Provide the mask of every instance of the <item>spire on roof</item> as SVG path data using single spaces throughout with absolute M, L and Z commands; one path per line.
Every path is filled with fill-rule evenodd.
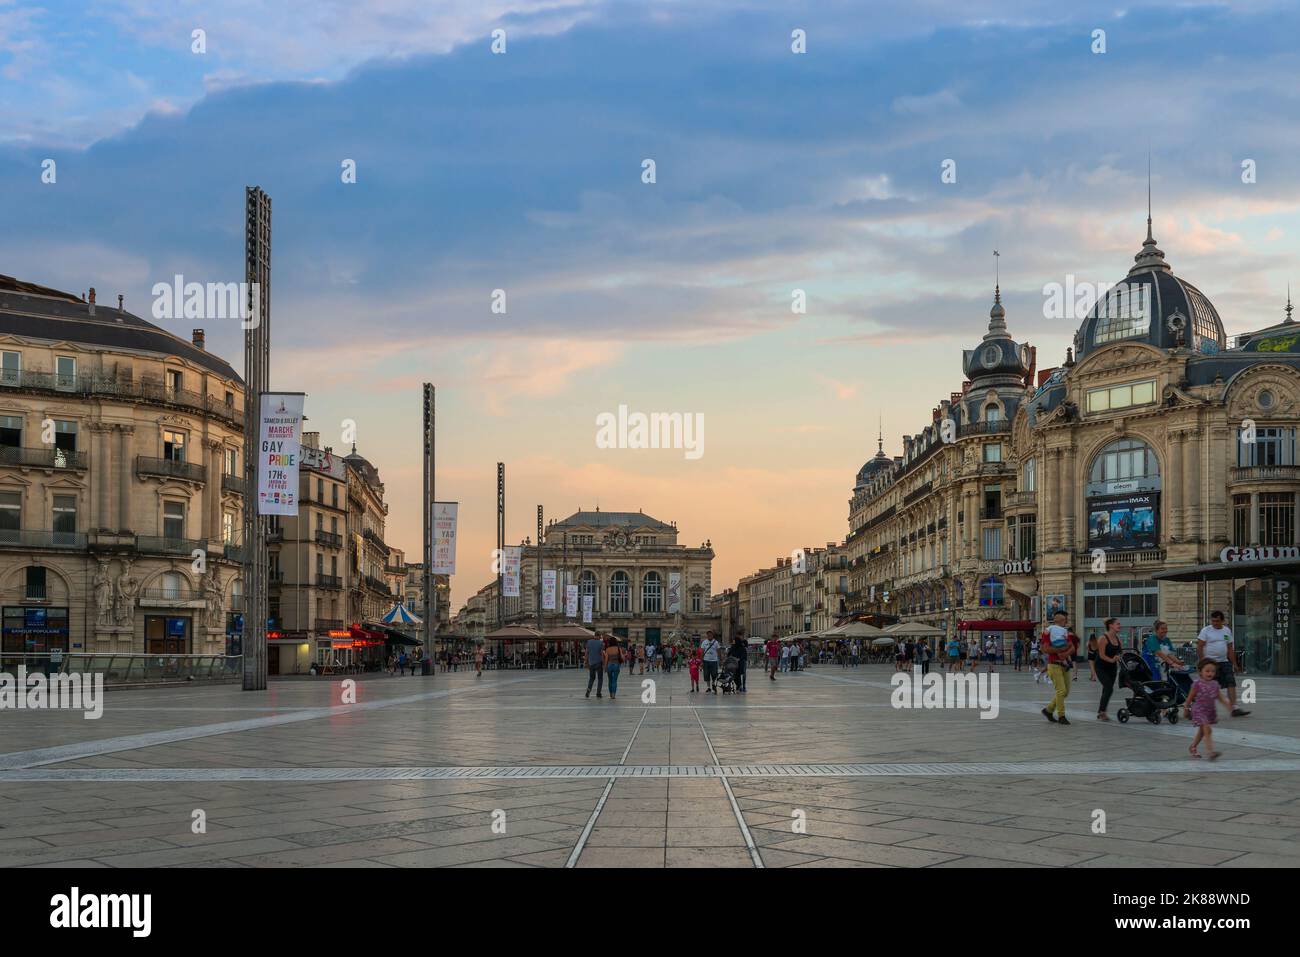
M 1151 184 L 1151 163 L 1149 154 L 1148 159 L 1148 203 L 1147 234 L 1139 253 L 1135 255 L 1135 265 L 1130 268 L 1129 275 L 1139 271 L 1150 269 L 1171 272 L 1171 268 L 1164 257 L 1164 252 L 1158 248 L 1153 234 L 1152 219 Z
M 1288 282 L 1287 303 L 1285 308 L 1286 318 L 1283 324 L 1291 324 L 1295 321 L 1292 316 L 1293 308 L 1291 298 L 1290 284 Z
M 1005 310 L 1000 301 L 1000 268 L 999 264 L 1000 252 L 994 249 L 993 254 L 995 258 L 995 292 L 994 303 L 990 311 L 990 321 L 988 331 L 984 337 L 985 340 L 1004 337 L 1008 334 L 1005 319 Z

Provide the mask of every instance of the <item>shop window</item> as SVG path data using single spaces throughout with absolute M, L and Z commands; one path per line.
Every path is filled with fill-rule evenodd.
M 991 577 L 983 580 L 980 584 L 979 607 L 1001 607 L 1004 603 L 1004 585 L 999 579 Z

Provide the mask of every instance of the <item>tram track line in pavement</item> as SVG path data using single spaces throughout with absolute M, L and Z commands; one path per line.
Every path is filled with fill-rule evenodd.
M 606 786 L 564 866 L 568 869 L 574 868 L 590 836 L 617 779 L 611 775 L 607 781 Z M 624 751 L 617 767 L 624 767 L 642 725 L 649 712 L 648 707 L 643 712 Z
M 746 844 L 747 849 L 756 868 L 764 869 L 765 865 L 757 848 L 729 782 L 726 770 L 721 764 L 707 731 L 704 726 L 697 709 L 691 708 L 704 737 L 715 767 L 719 769 L 719 776 Z

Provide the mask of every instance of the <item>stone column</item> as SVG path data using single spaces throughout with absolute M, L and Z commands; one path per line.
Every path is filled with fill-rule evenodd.
M 1167 473 L 1162 484 L 1166 492 L 1167 503 L 1166 512 L 1168 522 L 1165 534 L 1169 541 L 1181 541 L 1183 508 L 1182 447 L 1183 436 L 1181 432 L 1169 431 L 1166 458 Z
M 1077 465 L 1077 451 L 1075 446 L 1071 445 L 1064 450 L 1063 468 L 1065 477 L 1063 498 L 1064 526 L 1062 533 L 1063 545 L 1066 550 L 1073 552 L 1077 544 L 1076 500 L 1078 490 L 1086 485 L 1076 473 Z
M 132 447 L 134 426 L 118 425 L 119 450 L 118 463 L 119 489 L 118 530 L 129 531 L 133 529 L 131 508 L 132 474 Z
M 1183 452 L 1183 538 L 1187 541 L 1194 541 L 1198 538 L 1196 526 L 1196 519 L 1199 511 L 1198 480 L 1199 473 L 1197 456 L 1199 451 L 1199 444 L 1196 431 L 1184 433 Z
M 1069 551 L 1069 545 L 1065 531 L 1065 507 L 1064 503 L 1066 495 L 1065 457 L 1062 448 L 1053 450 L 1054 497 L 1053 510 L 1056 547 L 1060 550 Z
M 94 527 L 107 530 L 112 526 L 111 516 L 110 495 L 112 462 L 111 455 L 111 428 L 101 423 L 93 423 L 89 426 L 92 436 L 92 449 L 95 501 L 95 512 Z
M 223 540 L 221 520 L 222 516 L 221 501 L 221 481 L 222 463 L 221 458 L 222 442 L 212 441 L 207 444 L 210 453 L 206 486 L 208 510 L 207 523 L 209 527 L 207 538 L 210 540 Z

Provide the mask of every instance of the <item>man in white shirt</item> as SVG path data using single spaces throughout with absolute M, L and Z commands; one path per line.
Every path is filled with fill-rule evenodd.
M 1238 708 L 1236 698 L 1236 685 L 1234 673 L 1235 657 L 1234 641 L 1231 629 L 1226 626 L 1224 612 L 1217 610 L 1211 612 L 1211 623 L 1202 629 L 1197 638 L 1197 650 L 1198 660 L 1207 658 L 1216 662 L 1218 666 L 1217 683 L 1227 692 L 1232 716 L 1237 717 L 1246 716 L 1251 712 Z
M 719 667 L 721 646 L 713 631 L 708 631 L 705 639 L 700 646 L 705 681 L 708 686 L 705 693 L 717 693 L 717 682 L 719 674 Z

